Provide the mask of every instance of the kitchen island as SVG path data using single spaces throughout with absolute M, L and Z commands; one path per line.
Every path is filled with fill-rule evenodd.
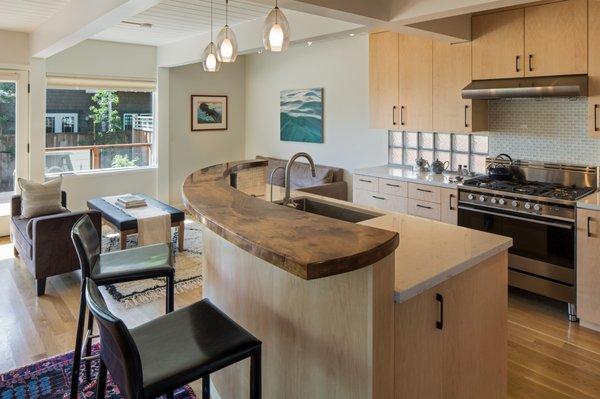
M 485 292 L 474 291 L 469 296 L 477 302 L 481 293 L 486 295 L 482 312 L 475 312 L 486 323 L 465 336 L 489 339 L 468 352 L 471 359 L 479 353 L 487 356 L 490 341 L 496 352 L 491 366 L 459 370 L 468 382 L 483 378 L 481 383 L 496 383 L 491 397 L 500 397 L 506 388 L 506 251 L 510 244 L 509 239 L 447 225 L 440 232 L 439 223 L 399 214 L 384 215 L 376 210 L 364 209 L 370 216 L 359 223 L 351 223 L 267 202 L 270 192 L 264 178 L 266 161 L 251 160 L 206 168 L 190 175 L 184 184 L 183 195 L 187 208 L 204 226 L 204 271 L 203 294 L 263 341 L 263 398 L 369 398 L 416 397 L 450 397 L 445 392 L 463 393 L 468 391 L 449 390 L 443 368 L 439 368 L 439 384 L 434 381 L 427 392 L 439 392 L 439 396 L 421 392 L 425 384 L 398 385 L 412 367 L 427 367 L 415 363 L 418 357 L 433 356 L 440 359 L 440 367 L 449 367 L 456 359 L 443 355 L 442 340 L 453 338 L 452 332 L 433 337 L 427 337 L 439 353 L 402 350 L 411 339 L 421 342 L 414 334 L 435 334 L 440 309 L 428 294 L 457 277 L 481 270 L 486 272 L 462 283 L 464 288 L 485 277 Z M 213 380 L 222 398 L 247 397 L 249 369 L 243 362 L 215 374 Z M 456 290 L 451 287 L 442 291 L 449 305 L 447 323 L 462 323 L 451 309 Z M 352 204 L 311 195 L 294 193 L 344 209 L 357 209 Z M 440 241 L 450 241 L 457 246 L 446 256 L 437 251 L 450 249 L 438 246 Z M 412 248 L 402 245 L 402 241 L 422 243 Z M 273 194 L 278 197 L 282 193 L 278 187 Z M 434 327 L 426 325 L 430 318 Z M 490 327 L 497 332 L 490 336 Z

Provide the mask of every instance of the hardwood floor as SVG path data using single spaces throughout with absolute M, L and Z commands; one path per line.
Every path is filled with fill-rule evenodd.
M 566 315 L 566 305 L 511 288 L 509 298 L 509 333 L 508 352 L 509 366 L 508 397 L 512 399 L 600 398 L 600 334 L 568 322 Z M 33 279 L 26 267 L 13 258 L 12 246 L 7 239 L 0 239 L 0 373 L 47 357 L 73 350 L 78 305 L 79 277 L 78 272 L 48 279 L 47 294 L 38 298 L 35 294 Z M 110 308 L 131 327 L 162 314 L 164 304 L 159 301 L 128 310 L 106 296 Z M 201 288 L 176 295 L 176 307 L 181 307 L 201 298 Z

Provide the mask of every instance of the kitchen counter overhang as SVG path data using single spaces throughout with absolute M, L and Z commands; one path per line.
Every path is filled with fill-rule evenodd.
M 191 212 L 210 230 L 242 249 L 288 272 L 307 280 L 336 275 L 359 269 L 373 264 L 393 253 L 399 243 L 398 233 L 342 221 L 301 211 L 269 202 L 244 193 L 231 186 L 232 177 L 242 170 L 267 166 L 267 160 L 250 160 L 214 165 L 197 171 L 189 175 L 183 185 L 182 193 L 185 206 Z

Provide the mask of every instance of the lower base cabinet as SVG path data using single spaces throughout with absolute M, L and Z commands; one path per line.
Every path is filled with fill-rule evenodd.
M 498 399 L 507 397 L 507 252 L 505 251 L 403 303 L 395 303 L 395 399 L 458 399 L 475 398 Z
M 600 211 L 583 209 L 577 209 L 577 311 L 581 326 L 600 331 L 600 282 Z
M 356 175 L 354 175 L 353 203 L 395 212 L 409 214 L 456 225 L 458 217 L 457 189 L 439 187 L 425 184 L 409 183 L 395 180 Z

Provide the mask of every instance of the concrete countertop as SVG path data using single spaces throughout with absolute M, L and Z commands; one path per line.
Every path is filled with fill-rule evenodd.
M 430 172 L 420 172 L 414 171 L 412 167 L 405 167 L 397 166 L 384 165 L 358 169 L 354 170 L 354 174 L 359 175 L 403 181 L 455 189 L 463 183 L 454 180 L 458 175 L 454 172 L 445 172 L 442 174 L 437 174 Z M 465 180 L 471 177 L 465 176 Z
M 596 210 L 600 211 L 600 192 L 596 192 L 596 193 L 591 194 L 577 201 L 577 207 L 583 209 Z

